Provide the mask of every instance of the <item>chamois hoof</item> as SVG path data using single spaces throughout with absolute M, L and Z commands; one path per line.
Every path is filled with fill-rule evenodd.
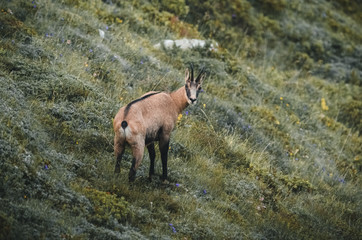
M 129 182 L 134 182 L 136 177 L 136 171 L 132 168 L 131 167 L 129 174 Z
M 162 184 L 167 185 L 169 184 L 169 181 L 166 179 L 162 179 L 161 178 Z
M 115 167 L 114 173 L 117 174 L 121 173 L 120 172 L 120 167 Z

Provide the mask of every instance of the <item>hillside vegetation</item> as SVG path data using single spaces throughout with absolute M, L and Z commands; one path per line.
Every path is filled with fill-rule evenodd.
M 362 155 L 362 5 L 355 1 L 344 0 L 330 1 L 294 0 L 290 1 L 232 0 L 228 1 L 162 0 L 136 1 L 102 0 L 0 0 L 0 239 L 361 239 L 362 211 L 361 161 Z M 146 153 L 134 183 L 127 182 L 132 156 L 128 148 L 121 164 L 121 175 L 114 175 L 113 133 L 112 120 L 119 108 L 150 90 L 172 91 L 184 85 L 185 68 L 191 63 L 198 69 L 205 68 L 208 73 L 197 106 L 191 106 L 180 116 L 172 136 L 169 152 L 169 185 L 155 177 L 153 182 L 148 181 L 149 158 Z M 155 49 L 154 45 L 166 39 L 176 40 L 184 38 L 208 40 L 207 46 L 184 50 L 176 47 Z M 161 175 L 160 153 L 156 152 L 156 175 Z M 218 49 L 210 51 L 209 46 L 218 42 Z

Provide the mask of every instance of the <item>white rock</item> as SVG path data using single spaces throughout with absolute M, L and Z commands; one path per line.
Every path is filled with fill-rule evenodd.
M 173 48 L 174 46 L 178 47 L 183 50 L 195 48 L 193 47 L 205 47 L 206 43 L 206 41 L 205 40 L 195 39 L 189 39 L 183 38 L 185 39 L 173 40 L 163 40 L 162 42 L 155 45 L 153 46 L 156 48 L 161 48 L 161 45 L 165 45 L 163 46 L 167 49 Z M 212 51 L 217 51 L 218 44 L 215 42 L 216 43 L 211 43 L 210 46 L 209 50 Z

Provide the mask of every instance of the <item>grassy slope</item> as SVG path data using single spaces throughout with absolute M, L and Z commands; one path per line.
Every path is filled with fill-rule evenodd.
M 196 1 L 177 1 L 173 4 L 157 1 L 131 4 L 120 1 L 58 1 L 23 1 L 2 1 L 0 17 L 0 93 L 1 99 L 0 124 L 0 238 L 74 238 L 78 239 L 205 238 L 301 239 L 306 238 L 329 239 L 358 239 L 360 235 L 361 215 L 361 110 L 361 16 L 357 6 L 350 8 L 348 2 L 276 1 L 232 1 L 226 6 L 210 1 L 201 4 Z M 130 185 L 126 178 L 132 156 L 127 151 L 119 178 L 113 175 L 112 118 L 120 106 L 150 90 L 173 90 L 183 85 L 184 68 L 189 61 L 210 71 L 198 106 L 189 108 L 179 122 L 171 143 L 169 167 L 170 185 L 162 185 L 158 179 L 151 183 L 147 182 L 148 160 L 146 156 L 134 184 Z M 198 48 L 190 51 L 152 49 L 154 44 L 165 38 L 177 39 L 184 36 L 216 39 L 222 47 L 217 53 Z M 105 31 L 105 39 L 100 38 L 98 29 Z M 327 110 L 321 106 L 321 98 L 326 100 Z M 155 171 L 161 172 L 159 160 Z

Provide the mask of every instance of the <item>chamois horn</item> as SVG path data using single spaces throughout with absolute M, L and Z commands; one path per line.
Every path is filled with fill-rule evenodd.
M 193 65 L 191 62 L 190 65 L 191 77 L 191 81 L 194 81 L 194 74 Z
M 203 67 L 200 72 L 198 76 L 195 81 L 196 83 L 200 82 L 202 76 L 205 72 L 205 68 Z

